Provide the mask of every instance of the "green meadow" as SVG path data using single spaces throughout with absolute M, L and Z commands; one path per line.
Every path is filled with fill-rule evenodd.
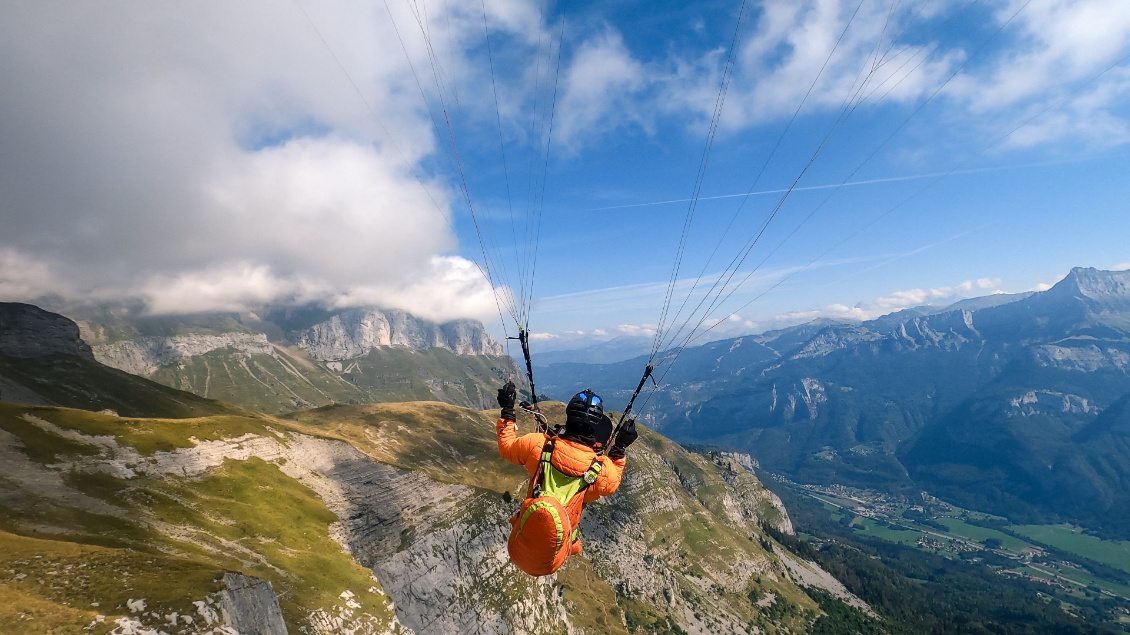
M 1105 540 L 1084 534 L 1081 530 L 1065 525 L 1029 525 L 1011 527 L 1012 531 L 1029 537 L 1035 540 L 1071 553 L 1130 572 L 1130 542 L 1125 541 Z

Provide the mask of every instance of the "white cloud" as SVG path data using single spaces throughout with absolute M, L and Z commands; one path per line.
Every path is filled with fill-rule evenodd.
M 779 314 L 775 316 L 774 320 L 777 326 L 782 327 L 805 323 L 818 318 L 826 316 L 824 311 L 819 309 L 804 311 L 796 311 Z
M 1112 270 L 1119 271 L 1123 271 L 1130 270 L 1130 262 L 1122 263 L 1114 266 Z
M 967 69 L 946 88 L 947 95 L 965 103 L 973 115 L 1001 114 L 1006 124 L 1022 122 L 1046 109 L 1051 110 L 1013 134 L 1008 140 L 1010 146 L 1027 147 L 1065 139 L 1081 139 L 1105 145 L 1130 143 L 1130 128 L 1125 119 L 1112 111 L 1130 94 L 1130 70 L 1116 69 L 1085 86 L 1080 83 L 1093 79 L 1126 53 L 1130 42 L 1130 5 L 1122 0 L 1077 0 L 1069 3 L 1052 0 L 1011 0 L 1000 5 L 995 14 L 996 23 L 1003 24 L 1015 15 L 1005 34 L 1011 44 L 1003 53 L 974 68 Z M 1067 98 L 1069 89 L 1080 91 Z
M 924 8 L 883 2 L 853 2 L 841 0 L 763 0 L 751 14 L 723 111 L 723 127 L 739 129 L 788 118 L 803 100 L 805 113 L 838 109 L 847 101 L 861 101 L 865 109 L 879 102 L 919 103 L 940 89 L 950 108 L 943 115 L 948 134 L 968 125 L 981 136 L 994 137 L 1054 105 L 1052 109 L 1013 133 L 1005 144 L 1020 147 L 1079 139 L 1100 145 L 1130 144 L 1130 124 L 1119 108 L 1130 94 L 1130 69 L 1114 69 L 1086 87 L 1080 86 L 1121 58 L 1130 50 L 1130 4 L 1122 0 L 1007 0 L 995 3 L 990 20 L 964 44 L 951 37 L 952 29 L 936 29 L 969 10 L 967 3 L 939 2 Z M 655 108 L 681 117 L 693 112 L 700 124 L 712 114 L 727 50 L 723 46 L 696 57 L 675 57 L 664 74 L 650 73 L 662 88 Z M 1006 30 L 996 33 L 1014 15 Z M 1069 90 L 1079 91 L 1065 100 Z
M 932 90 L 964 56 L 960 50 L 941 55 L 929 55 L 929 47 L 890 42 L 905 23 L 922 16 L 908 7 L 895 12 L 889 24 L 890 3 L 865 2 L 853 19 L 858 3 L 833 0 L 765 0 L 747 19 L 751 20 L 739 55 L 722 122 L 733 129 L 788 116 L 809 92 L 805 106 L 810 110 L 837 107 L 853 95 L 872 101 L 882 98 L 900 101 L 912 100 Z M 718 49 L 695 61 L 681 60 L 668 82 L 664 106 L 700 112 L 705 118 L 711 116 L 726 52 Z
M 191 312 L 202 309 L 211 310 L 235 310 L 253 303 L 268 302 L 298 290 L 303 296 L 311 291 L 273 274 L 268 267 L 243 263 L 208 271 L 197 271 L 171 276 L 158 275 L 143 286 L 140 295 L 146 300 L 149 310 L 157 314 Z
M 1049 88 L 1087 77 L 1124 54 L 1130 37 L 1130 5 L 1121 0 L 1076 0 L 1072 2 L 1053 0 L 1011 0 L 998 7 L 995 18 L 1001 25 L 1015 14 L 1015 19 L 1011 26 L 1020 31 L 1016 39 L 1021 45 L 999 58 L 981 73 L 971 73 L 954 85 L 953 92 L 971 98 L 974 109 L 993 109 L 1027 98 L 1040 96 Z M 982 90 L 990 85 L 993 90 Z
M 385 9 L 358 2 L 286 4 L 201 2 L 188 9 L 171 2 L 93 5 L 47 2 L 0 4 L 0 84 L 0 256 L 0 299 L 30 299 L 54 292 L 71 299 L 142 298 L 156 312 L 237 308 L 241 303 L 311 298 L 332 304 L 370 303 L 399 307 L 429 318 L 498 316 L 491 291 L 473 263 L 452 255 L 459 245 L 447 218 L 454 206 L 450 193 L 421 166 L 439 150 L 411 70 Z M 465 50 L 482 43 L 482 6 L 474 5 L 433 23 L 435 44 L 452 74 L 470 67 Z M 539 11 L 517 0 L 494 0 L 486 7 L 496 30 L 531 47 L 541 32 Z M 419 62 L 427 50 L 405 5 L 392 5 L 409 53 Z
M 852 307 L 837 303 L 833 303 L 821 309 L 789 312 L 777 315 L 771 328 L 781 328 L 806 323 L 819 318 L 824 318 L 840 320 L 859 321 L 871 319 L 878 316 L 876 310 L 866 310 L 858 306 Z
M 432 255 L 448 251 L 456 245 L 444 215 L 433 207 L 426 191 L 415 182 L 391 155 L 354 143 L 328 139 L 298 139 L 279 146 L 237 156 L 213 181 L 204 184 L 212 201 L 200 214 L 208 232 L 205 244 L 193 246 L 194 251 L 206 250 L 211 261 L 229 254 L 253 255 L 258 262 L 270 261 L 275 253 L 287 253 L 287 264 L 297 270 L 341 283 L 363 284 L 379 271 L 382 277 L 408 279 L 426 267 Z M 443 192 L 432 183 L 433 197 Z M 446 208 L 445 198 L 438 202 Z
M 59 277 L 53 273 L 46 263 L 35 260 L 12 248 L 0 248 L 0 298 L 15 300 L 29 300 L 45 294 L 69 295 L 74 291 L 69 286 L 61 284 Z
M 471 317 L 486 321 L 499 320 L 499 310 L 489 285 L 480 272 L 476 264 L 458 256 L 433 256 L 426 265 L 412 275 L 369 285 L 359 285 L 339 295 L 336 301 L 337 306 L 374 305 L 407 308 L 416 315 L 437 321 L 442 321 L 462 317 Z
M 1001 279 L 981 278 L 975 281 L 966 281 L 953 286 L 925 289 L 919 288 L 897 291 L 869 302 L 863 302 L 853 306 L 836 303 L 818 309 L 790 312 L 777 315 L 771 328 L 779 328 L 807 322 L 819 318 L 859 321 L 871 320 L 896 311 L 919 306 L 930 305 L 944 306 L 968 297 L 980 295 L 987 291 L 998 293 Z
M 632 336 L 646 336 L 650 337 L 655 335 L 657 326 L 653 324 L 643 324 L 639 325 L 627 324 L 619 324 L 614 329 L 621 334 Z
M 848 321 L 868 321 L 896 311 L 924 305 L 945 306 L 966 298 L 1004 292 L 999 288 L 1003 281 L 999 278 L 982 277 L 975 280 L 967 280 L 951 286 L 900 290 L 878 298 L 851 306 L 839 302 L 812 309 L 782 312 L 761 320 L 754 320 L 752 316 L 735 313 L 721 316 L 717 315 L 703 319 L 692 340 L 692 345 L 700 345 L 713 340 L 793 326 L 821 318 Z M 655 324 L 634 325 L 622 324 L 613 329 L 620 334 L 654 336 Z
M 636 96 L 647 86 L 644 68 L 627 49 L 620 34 L 607 25 L 602 33 L 581 44 L 562 76 L 564 91 L 558 106 L 560 121 L 559 132 L 554 135 L 567 144 L 582 132 L 589 134 L 631 120 L 639 121 Z
M 1042 292 L 1051 288 L 1067 277 L 1068 273 L 1064 273 L 1055 277 L 1050 283 L 1046 282 L 1037 283 L 1028 291 Z
M 925 289 L 920 288 L 898 291 L 886 296 L 878 298 L 868 309 L 869 319 L 896 310 L 924 305 L 947 305 L 978 293 L 997 289 L 1001 283 L 1001 279 L 981 278 L 975 281 L 966 281 L 953 286 Z
M 924 304 L 931 296 L 931 292 L 921 289 L 912 289 L 910 290 L 897 291 L 887 296 L 879 298 L 874 302 L 876 306 L 880 310 L 889 310 L 905 308 Z
M 830 317 L 835 319 L 854 320 L 862 320 L 871 319 L 871 315 L 859 306 L 848 306 L 836 303 L 828 306 L 824 317 Z

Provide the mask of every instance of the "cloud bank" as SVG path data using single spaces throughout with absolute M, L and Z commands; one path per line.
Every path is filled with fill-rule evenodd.
M 432 135 L 423 114 L 395 94 L 409 80 L 395 63 L 358 65 L 360 78 L 383 123 L 401 132 L 401 144 L 384 136 L 343 75 L 327 72 L 327 52 L 295 6 L 264 3 L 200 3 L 187 7 L 164 3 L 77 4 L 7 3 L 0 12 L 0 82 L 9 87 L 0 98 L 0 188 L 0 291 L 6 299 L 26 299 L 53 292 L 72 299 L 143 298 L 154 312 L 210 310 L 291 298 L 339 303 L 348 298 L 403 307 L 432 317 L 482 312 L 483 287 L 465 276 L 469 262 L 448 255 L 455 247 L 447 189 L 435 181 L 417 181 L 418 161 L 433 150 Z M 440 293 L 472 300 L 446 310 L 429 296 Z M 372 59 L 396 59 L 388 46 Z M 469 295 L 452 294 L 471 285 Z
M 0 12 L 0 138 L 0 300 L 27 300 L 54 293 L 73 300 L 141 299 L 153 313 L 223 310 L 270 301 L 317 301 L 330 305 L 365 303 L 399 307 L 433 320 L 498 314 L 489 286 L 475 263 L 459 255 L 457 195 L 433 163 L 442 153 L 412 65 L 426 65 L 428 45 L 418 32 L 409 7 L 364 3 L 170 2 L 79 3 L 4 3 Z M 463 9 L 430 26 L 449 73 L 483 74 L 467 58 L 481 42 L 485 18 L 498 35 L 528 49 L 543 34 L 538 13 L 529 3 L 502 0 Z

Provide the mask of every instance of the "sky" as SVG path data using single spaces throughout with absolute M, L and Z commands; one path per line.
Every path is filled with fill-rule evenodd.
M 765 0 L 742 2 L 443 0 L 224 2 L 14 0 L 0 4 L 0 278 L 0 301 L 138 302 L 151 314 L 246 310 L 277 302 L 401 308 L 431 320 L 479 318 L 500 338 L 527 324 L 537 351 L 627 335 L 675 334 L 684 323 L 702 340 L 825 318 L 865 319 L 911 306 L 1047 288 L 1076 266 L 1130 269 L 1130 4 L 1122 0 Z

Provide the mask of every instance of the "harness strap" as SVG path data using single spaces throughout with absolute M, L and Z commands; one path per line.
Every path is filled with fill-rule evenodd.
M 527 498 L 536 498 L 541 496 L 543 478 L 546 470 L 551 464 L 551 460 L 555 447 L 556 436 L 550 436 L 543 447 L 537 470 L 531 479 Z
M 546 441 L 541 452 L 538 468 L 530 482 L 527 498 L 535 498 L 541 496 L 544 477 L 547 469 L 552 466 L 552 457 L 555 450 L 556 437 L 550 436 Z M 591 485 L 595 484 L 601 472 L 603 465 L 598 456 L 594 458 L 590 466 L 580 477 L 583 481 L 580 489 L 574 497 L 581 494 Z M 565 504 L 567 505 L 573 501 L 569 500 Z

